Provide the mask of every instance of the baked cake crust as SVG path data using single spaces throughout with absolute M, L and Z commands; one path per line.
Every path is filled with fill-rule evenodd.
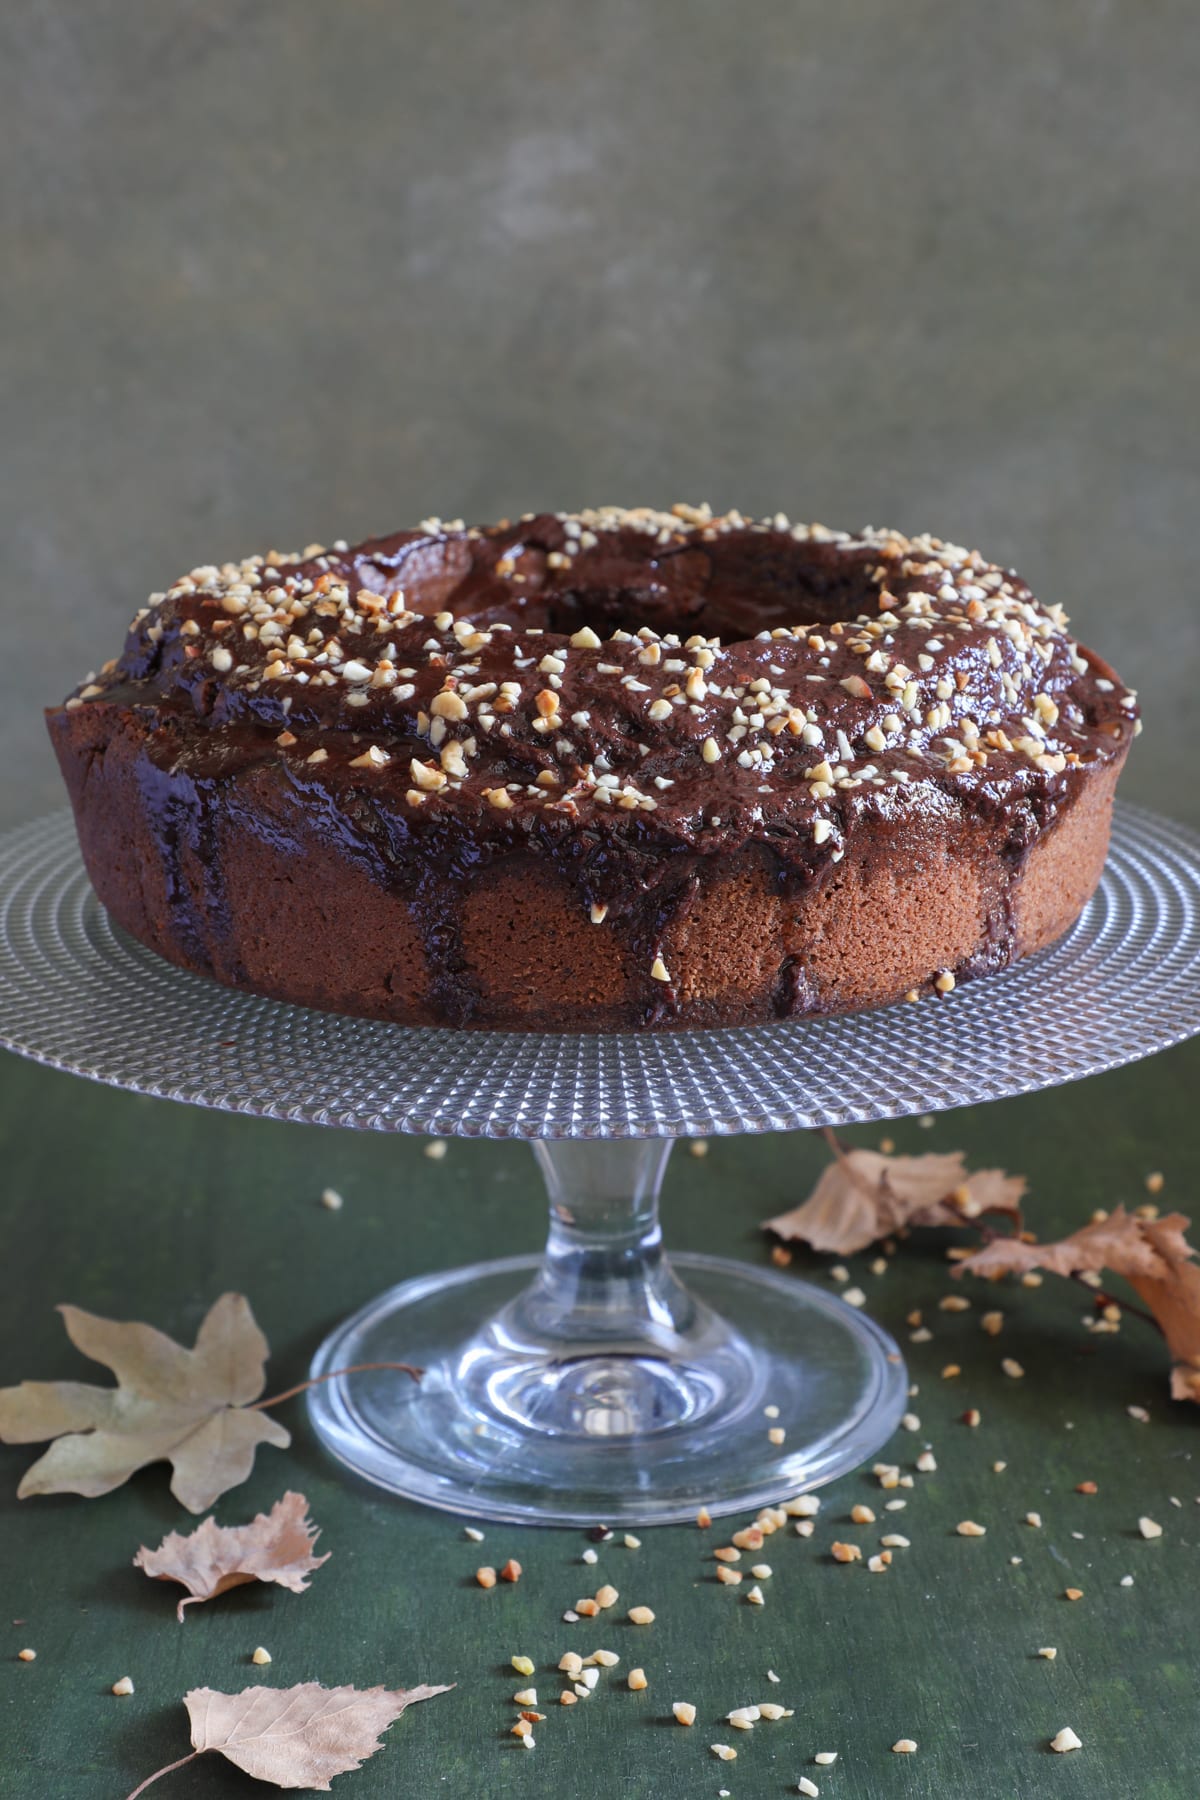
M 1138 722 L 1135 697 L 1014 574 L 940 539 L 870 529 L 856 536 L 680 506 L 667 515 L 644 509 L 534 515 L 482 529 L 434 520 L 384 539 L 197 569 L 137 613 L 122 654 L 47 714 L 93 885 L 116 921 L 180 966 L 275 997 L 402 1023 L 582 1031 L 736 1024 L 865 1006 L 952 987 L 1053 941 L 1077 918 L 1104 866 L 1113 791 Z

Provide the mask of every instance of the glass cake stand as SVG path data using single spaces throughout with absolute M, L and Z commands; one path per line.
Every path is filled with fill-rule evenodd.
M 316 1354 L 314 1376 L 362 1362 L 419 1362 L 427 1371 L 420 1385 L 388 1370 L 334 1378 L 309 1392 L 311 1421 L 331 1453 L 379 1487 L 444 1508 L 491 1519 L 559 1523 L 667 1522 L 751 1508 L 830 1480 L 868 1457 L 891 1435 L 905 1404 L 906 1374 L 896 1345 L 876 1324 L 828 1292 L 759 1264 L 663 1253 L 656 1203 L 674 1138 L 844 1124 L 949 1108 L 1060 1084 L 1149 1055 L 1200 1030 L 1200 839 L 1179 825 L 1120 806 L 1104 880 L 1074 930 L 1048 952 L 935 1000 L 841 1017 L 729 1030 L 588 1036 L 407 1029 L 268 1001 L 175 969 L 116 929 L 92 893 L 65 813 L 0 837 L 0 1043 L 49 1065 L 139 1092 L 232 1111 L 373 1130 L 531 1139 L 550 1196 L 550 1232 L 545 1256 L 484 1263 L 401 1282 L 339 1326 Z

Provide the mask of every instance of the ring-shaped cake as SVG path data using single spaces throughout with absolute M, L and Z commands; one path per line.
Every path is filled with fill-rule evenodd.
M 569 1031 L 742 1024 L 937 994 L 1055 940 L 1078 916 L 1103 868 L 1114 787 L 1138 724 L 1136 700 L 1105 663 L 1070 638 L 1061 608 L 1039 604 L 1018 576 L 944 540 L 869 528 L 857 535 L 684 507 L 531 515 L 480 529 L 434 519 L 386 538 L 196 569 L 136 614 L 123 652 L 47 714 L 93 886 L 118 923 L 174 963 L 276 998 L 406 1023 Z

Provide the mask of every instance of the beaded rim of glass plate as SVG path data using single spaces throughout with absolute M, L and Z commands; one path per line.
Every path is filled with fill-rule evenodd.
M 1099 888 L 1073 930 L 1046 952 L 938 998 L 847 1015 L 732 1029 L 604 1035 L 503 1033 L 410 1028 L 294 1006 L 237 991 L 173 967 L 114 927 L 87 881 L 69 813 L 53 815 L 0 836 L 0 1044 L 50 1066 L 142 1093 L 241 1113 L 363 1129 L 526 1139 L 696 1136 L 845 1124 L 939 1110 L 1053 1086 L 1149 1056 L 1200 1031 L 1200 837 L 1181 825 L 1127 805 L 1117 806 L 1110 856 Z

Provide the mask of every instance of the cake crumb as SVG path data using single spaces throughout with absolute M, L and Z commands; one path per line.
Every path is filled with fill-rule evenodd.
M 1071 1727 L 1063 1727 L 1050 1742 L 1050 1747 L 1054 1752 L 1063 1753 L 1077 1750 L 1083 1746 L 1081 1740 Z
M 344 1201 L 342 1195 L 336 1190 L 330 1187 L 325 1187 L 320 1194 L 320 1205 L 328 1211 L 339 1211 L 344 1207 Z
M 918 1748 L 917 1742 L 909 1738 L 900 1738 L 892 1746 L 893 1753 L 906 1755 L 915 1753 Z
M 112 1684 L 111 1692 L 114 1696 L 123 1697 L 132 1695 L 135 1691 L 133 1682 L 129 1676 L 123 1676 Z
M 445 1157 L 448 1145 L 445 1139 L 435 1137 L 423 1146 L 423 1154 L 431 1160 L 440 1161 Z
M 253 1652 L 251 1658 L 252 1663 L 258 1666 L 265 1666 L 271 1664 L 273 1659 L 269 1651 L 260 1645 Z

